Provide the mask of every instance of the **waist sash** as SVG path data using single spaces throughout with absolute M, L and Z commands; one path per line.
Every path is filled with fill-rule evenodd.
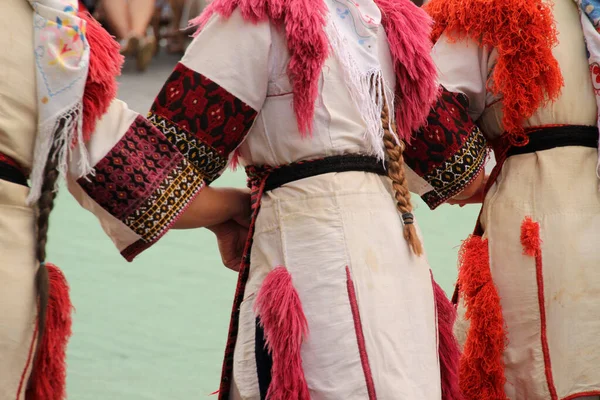
M 3 153 L 0 153 L 0 180 L 4 180 L 12 183 L 21 185 L 28 186 L 27 181 L 27 177 L 17 162 Z

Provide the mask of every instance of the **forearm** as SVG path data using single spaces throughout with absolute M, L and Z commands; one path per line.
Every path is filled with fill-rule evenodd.
M 239 189 L 229 188 L 215 188 L 208 186 L 203 189 L 193 201 L 173 226 L 174 229 L 189 229 L 214 226 L 235 218 L 238 216 L 249 214 L 250 204 L 250 199 L 248 193 Z

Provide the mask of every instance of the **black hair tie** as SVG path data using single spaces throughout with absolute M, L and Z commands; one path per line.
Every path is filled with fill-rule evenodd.
M 403 213 L 402 215 L 402 219 L 405 225 L 413 224 L 414 222 L 414 216 L 412 213 L 408 212 L 409 213 Z

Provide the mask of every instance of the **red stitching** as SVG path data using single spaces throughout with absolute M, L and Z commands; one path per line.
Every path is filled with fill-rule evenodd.
M 544 289 L 543 276 L 542 265 L 543 267 L 541 250 L 538 250 L 535 257 L 538 288 L 538 295 L 540 311 L 541 327 L 541 337 L 543 353 L 544 356 L 545 370 L 548 386 L 552 400 L 557 400 L 558 397 L 555 385 L 553 379 L 549 350 L 547 338 L 545 304 Z
M 34 346 L 38 332 L 38 321 L 36 321 L 36 323 L 31 342 L 27 361 L 24 369 L 22 373 L 19 385 L 16 396 L 16 400 L 19 400 L 20 395 L 22 390 L 26 375 L 32 360 Z
M 534 222 L 531 218 L 526 217 L 522 223 L 521 232 L 521 239 L 524 249 L 524 254 L 535 257 L 536 275 L 538 290 L 538 298 L 540 314 L 541 336 L 541 342 L 544 359 L 545 368 L 545 373 L 548 387 L 552 400 L 558 400 L 557 391 L 553 379 L 550 355 L 547 338 L 546 318 L 543 272 L 543 265 L 540 232 L 540 227 L 538 222 Z
M 563 400 L 575 400 L 581 397 L 592 396 L 600 396 L 600 390 L 596 390 L 598 391 L 592 391 L 580 393 L 573 394 L 569 396 L 562 399 Z
M 361 322 L 354 286 L 348 265 L 346 268 L 347 282 L 347 287 L 350 304 L 353 316 L 354 323 L 361 361 L 362 366 L 365 377 L 369 400 L 376 400 L 375 388 L 366 350 L 364 335 Z

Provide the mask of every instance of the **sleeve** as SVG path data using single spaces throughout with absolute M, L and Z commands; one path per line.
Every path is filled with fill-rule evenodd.
M 419 194 L 428 206 L 433 209 L 461 192 L 479 175 L 484 168 L 488 152 L 486 139 L 474 121 L 480 118 L 491 100 L 486 90 L 489 66 L 493 61 L 489 51 L 470 39 L 454 41 L 443 35 L 433 48 L 432 55 L 438 69 L 438 78 L 442 88 L 441 94 L 431 109 L 427 121 L 407 146 L 404 153 L 405 161 L 410 170 L 407 174 L 411 191 Z
M 483 113 L 487 105 L 494 101 L 493 95 L 486 90 L 488 79 L 497 59 L 497 52 L 488 48 L 467 37 L 460 39 L 452 39 L 443 33 L 434 46 L 432 52 L 432 57 L 437 67 L 439 83 L 448 91 L 452 93 L 459 93 L 465 95 L 469 102 L 467 110 L 472 120 L 477 121 Z
M 129 261 L 158 241 L 170 228 L 203 188 L 223 173 L 233 152 L 242 142 L 253 124 L 266 96 L 268 80 L 268 62 L 270 47 L 270 28 L 268 22 L 256 24 L 246 23 L 237 11 L 228 19 L 213 17 L 189 47 L 158 95 L 147 118 L 132 111 L 122 101 L 114 100 L 108 111 L 100 120 L 87 146 L 95 172 L 79 179 L 75 173 L 78 160 L 74 157 L 68 182 L 70 191 L 82 206 L 94 214 L 123 256 Z

